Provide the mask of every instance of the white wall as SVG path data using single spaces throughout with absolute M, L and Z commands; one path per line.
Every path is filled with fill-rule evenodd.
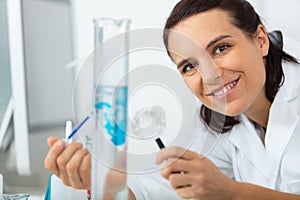
M 262 17 L 263 21 L 267 27 L 268 31 L 275 30 L 281 30 L 283 34 L 284 40 L 284 45 L 285 43 L 284 49 L 290 53 L 300 59 L 300 51 L 299 47 L 300 43 L 300 29 L 299 22 L 300 14 L 299 10 L 300 6 L 300 0 L 290 0 L 286 1 L 280 0 L 249 0 L 254 5 L 258 12 Z
M 149 1 L 133 0 L 120 1 L 118 0 L 84 0 L 86 1 L 78 0 L 72 0 L 73 14 L 73 21 L 75 49 L 75 57 L 78 59 L 85 59 L 89 53 L 93 50 L 93 28 L 92 19 L 97 18 L 105 17 L 120 18 L 127 18 L 132 19 L 131 29 L 150 28 L 163 28 L 164 23 L 166 18 L 171 10 L 178 0 L 153 0 Z

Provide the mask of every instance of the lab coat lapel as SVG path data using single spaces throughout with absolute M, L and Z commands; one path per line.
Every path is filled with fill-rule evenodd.
M 285 99 L 288 95 L 284 88 L 280 91 L 282 92 L 278 93 L 278 97 L 274 101 L 270 110 L 270 119 L 269 117 L 267 132 L 265 140 L 266 149 L 266 153 L 273 170 L 271 171 L 272 175 L 272 182 L 276 187 L 276 179 L 278 175 L 283 154 L 288 143 L 296 127 L 299 122 L 299 116 L 295 113 L 291 107 L 290 103 Z
M 298 110 L 297 105 L 298 105 L 297 98 L 300 94 L 300 87 L 299 76 L 300 70 L 299 66 L 295 66 L 294 64 L 284 63 L 283 70 L 284 70 L 285 80 L 283 86 L 280 88 L 270 109 L 268 125 L 267 132 L 265 140 L 266 148 L 266 153 L 269 160 L 270 165 L 275 169 L 271 171 L 273 180 L 272 182 L 274 187 L 276 187 L 276 180 L 279 174 L 280 166 L 283 155 L 284 152 L 296 127 L 299 122 L 299 117 L 295 110 Z
M 269 177 L 268 170 L 266 170 L 267 165 L 266 164 L 266 154 L 265 149 L 262 142 L 257 134 L 255 129 L 251 122 L 247 119 L 247 117 L 242 114 L 241 115 L 241 120 L 240 124 L 234 126 L 231 132 L 229 137 L 231 142 L 243 155 L 245 157 L 256 167 L 259 172 L 267 178 Z

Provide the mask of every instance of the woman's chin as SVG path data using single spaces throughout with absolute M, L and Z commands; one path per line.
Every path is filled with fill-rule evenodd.
M 242 110 L 240 109 L 224 108 L 226 109 L 222 108 L 224 109 L 217 109 L 219 110 L 213 109 L 211 110 L 215 110 L 215 111 L 227 116 L 233 117 L 237 116 L 242 113 Z

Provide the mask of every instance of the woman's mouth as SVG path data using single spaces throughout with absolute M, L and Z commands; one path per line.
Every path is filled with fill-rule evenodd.
M 235 80 L 226 84 L 223 86 L 215 90 L 209 94 L 205 96 L 221 96 L 219 97 L 223 96 L 234 88 L 238 82 L 240 78 L 239 78 Z

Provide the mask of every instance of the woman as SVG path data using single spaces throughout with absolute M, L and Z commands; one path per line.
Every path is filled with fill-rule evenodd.
M 233 177 L 226 176 L 211 162 L 197 153 L 187 150 L 172 164 L 162 169 L 161 174 L 168 180 L 181 198 L 212 199 L 300 199 L 300 195 L 294 195 L 286 193 L 300 194 L 300 170 L 295 166 L 300 166 L 300 159 L 296 152 L 299 152 L 300 132 L 300 124 L 298 120 L 300 112 L 300 85 L 296 78 L 300 76 L 300 69 L 296 67 L 297 61 L 270 42 L 266 31 L 259 17 L 249 3 L 243 0 L 183 0 L 176 5 L 168 19 L 165 28 L 173 30 L 165 32 L 164 38 L 167 49 L 176 50 L 177 47 L 181 47 L 176 40 L 176 34 L 181 34 L 193 41 L 206 50 L 216 65 L 216 72 L 207 76 L 202 68 L 200 61 L 181 50 L 177 50 L 184 56 L 169 52 L 171 58 L 177 66 L 184 79 L 192 91 L 202 102 L 201 116 L 204 124 L 214 131 L 221 132 L 228 136 L 228 144 L 223 147 L 228 156 L 219 159 L 218 168 L 227 168 L 226 172 L 233 172 Z M 172 147 L 161 151 L 157 158 L 158 163 L 171 158 L 177 158 L 182 151 L 177 147 Z M 224 115 L 224 126 L 220 129 L 217 124 L 209 121 L 216 112 Z M 185 173 L 173 173 L 180 171 Z
M 211 200 L 220 199 L 281 199 L 300 200 L 300 186 L 300 158 L 297 154 L 300 150 L 300 124 L 299 120 L 300 108 L 300 84 L 297 80 L 300 74 L 300 68 L 292 65 L 296 65 L 297 61 L 270 42 L 267 33 L 258 16 L 251 5 L 243 0 L 183 0 L 177 4 L 168 18 L 165 28 L 164 40 L 170 56 L 190 88 L 203 104 L 200 115 L 203 123 L 202 131 L 211 131 L 221 133 L 221 139 L 212 152 L 205 158 L 196 151 L 186 150 L 179 147 L 172 147 L 161 150 L 157 157 L 157 165 L 167 160 L 166 166 L 161 170 L 161 174 L 166 180 L 148 175 L 138 179 L 136 183 L 130 186 L 131 199 L 149 198 L 154 199 L 164 199 L 187 198 Z M 48 143 L 51 148 L 45 161 L 46 168 L 58 175 L 66 185 L 70 185 L 76 188 L 90 188 L 90 155 L 76 143 L 70 145 L 65 149 L 63 143 L 56 138 L 49 138 Z M 177 35 L 183 36 L 188 42 L 192 41 L 199 46 L 199 52 L 204 51 L 215 64 L 216 68 L 207 75 L 201 63 L 201 59 L 195 58 L 189 49 L 177 50 L 184 41 L 179 41 Z M 223 121 L 222 126 L 215 120 L 214 116 Z M 160 183 L 166 185 L 155 184 L 151 183 Z

